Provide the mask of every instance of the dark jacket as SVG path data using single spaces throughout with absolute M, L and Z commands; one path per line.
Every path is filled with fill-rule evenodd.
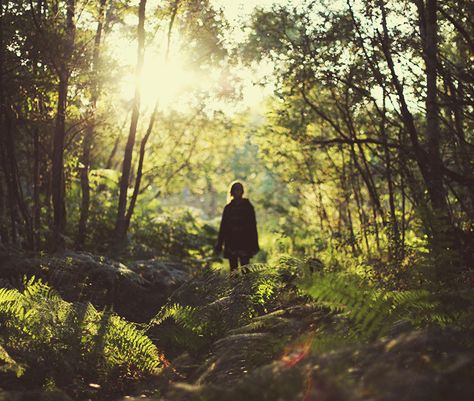
M 253 206 L 248 199 L 244 198 L 237 201 L 234 198 L 230 203 L 225 206 L 222 217 L 219 233 L 217 247 L 220 249 L 224 244 L 224 257 L 228 258 L 235 255 L 252 257 L 259 251 L 258 238 L 255 213 Z

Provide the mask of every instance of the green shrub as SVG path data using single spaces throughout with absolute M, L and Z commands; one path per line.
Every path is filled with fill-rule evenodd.
M 190 209 L 184 208 L 161 208 L 155 204 L 138 210 L 131 225 L 129 234 L 130 244 L 130 256 L 137 259 L 165 256 L 180 260 L 191 257 L 200 257 L 212 254 L 212 247 L 217 239 L 217 232 L 213 227 L 206 223 L 194 212 Z

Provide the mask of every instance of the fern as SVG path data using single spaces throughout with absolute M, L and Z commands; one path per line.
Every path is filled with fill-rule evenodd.
M 350 332 L 357 337 L 364 339 L 372 339 L 387 333 L 396 321 L 404 319 L 409 321 L 416 325 L 431 323 L 445 325 L 453 321 L 452 316 L 442 310 L 440 302 L 430 293 L 424 290 L 402 291 L 387 291 L 370 286 L 367 282 L 356 276 L 339 273 L 307 274 L 299 281 L 299 288 L 314 299 L 322 306 L 336 313 L 340 313 L 348 317 L 352 323 Z
M 90 377 L 105 383 L 112 378 L 113 372 L 122 372 L 126 375 L 141 375 L 154 372 L 160 367 L 158 350 L 142 329 L 118 316 L 106 311 L 97 311 L 92 304 L 70 303 L 65 301 L 48 285 L 33 277 L 24 279 L 23 290 L 0 288 L 0 320 L 3 324 L 4 347 L 18 360 L 33 368 L 44 372 L 51 377 L 62 374 L 61 369 L 67 364 L 74 364 L 78 375 L 82 377 Z
M 284 285 L 278 270 L 262 264 L 249 265 L 246 274 L 225 275 L 211 270 L 204 270 L 192 280 L 184 284 L 173 294 L 168 303 L 164 306 L 146 328 L 152 332 L 158 337 L 161 342 L 165 342 L 168 349 L 184 346 L 184 350 L 199 352 L 216 340 L 235 328 L 248 324 L 252 318 L 272 308 L 276 308 L 279 291 Z
M 173 303 L 175 304 L 167 305 L 152 319 L 151 324 L 154 325 L 154 324 L 159 325 L 167 319 L 172 319 L 179 325 L 187 329 L 189 329 L 197 333 L 201 333 L 202 330 L 197 319 L 196 314 L 197 309 L 195 307 L 187 306 L 183 306 L 177 303 Z

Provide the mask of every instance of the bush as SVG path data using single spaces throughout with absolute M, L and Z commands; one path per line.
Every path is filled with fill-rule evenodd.
M 180 260 L 191 257 L 203 257 L 212 253 L 212 247 L 217 239 L 217 230 L 198 217 L 197 213 L 190 209 L 184 208 L 161 208 L 150 206 L 138 210 L 131 225 L 129 234 L 130 242 L 129 251 L 131 257 L 138 259 L 166 256 Z

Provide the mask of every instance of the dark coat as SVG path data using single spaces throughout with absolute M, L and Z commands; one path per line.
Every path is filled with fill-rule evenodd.
M 224 257 L 227 258 L 234 256 L 244 256 L 253 257 L 259 250 L 258 237 L 255 213 L 253 206 L 248 199 L 244 198 L 240 200 L 233 199 L 230 203 L 226 205 L 224 209 L 220 226 L 218 241 L 217 246 L 220 249 L 224 244 Z

